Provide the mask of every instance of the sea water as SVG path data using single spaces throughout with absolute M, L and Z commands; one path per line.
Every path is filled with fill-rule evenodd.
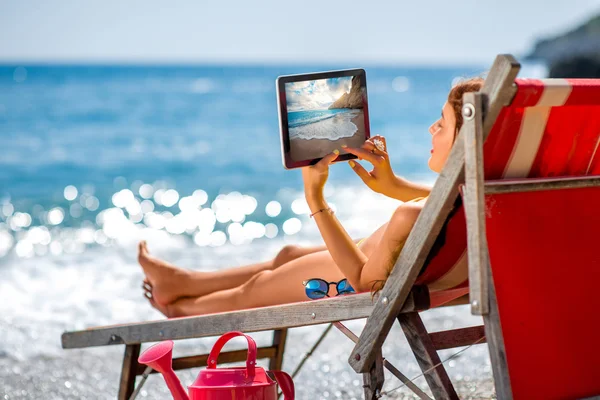
M 136 242 L 146 238 L 152 253 L 182 267 L 208 271 L 261 261 L 273 256 L 283 244 L 314 244 L 322 242 L 303 198 L 300 170 L 286 171 L 281 164 L 275 85 L 276 76 L 348 67 L 343 65 L 271 66 L 76 66 L 0 65 L 0 333 L 0 394 L 33 398 L 43 391 L 64 398 L 96 398 L 100 386 L 108 398 L 114 398 L 122 349 L 61 350 L 60 332 L 92 326 L 162 318 L 142 297 L 141 282 L 143 277 L 136 263 Z M 427 128 L 437 118 L 454 78 L 481 74 L 483 66 L 443 68 L 366 67 L 372 134 L 385 135 L 394 172 L 411 180 L 432 184 L 436 176 L 426 168 L 432 141 Z M 371 192 L 345 163 L 333 164 L 325 192 L 343 225 L 353 237 L 366 236 L 387 220 L 399 202 Z M 304 398 L 330 397 L 321 391 L 354 396 L 361 394 L 360 380 L 344 362 L 352 344 L 337 333 L 331 333 L 330 350 L 317 356 L 298 379 L 318 378 L 322 384 L 304 386 Z M 321 331 L 313 326 L 291 335 L 285 369 L 291 370 Z M 475 376 L 490 365 L 484 350 L 469 354 L 470 362 L 454 372 L 460 376 Z M 454 311 L 442 311 L 430 317 L 429 323 L 446 329 L 471 319 L 467 311 L 455 318 Z M 391 351 L 390 358 L 411 357 L 409 349 Z M 151 382 L 146 396 L 163 389 L 160 381 Z M 211 339 L 193 346 L 210 350 Z M 295 121 L 299 124 L 313 119 L 305 116 Z M 414 361 L 408 372 L 419 372 Z

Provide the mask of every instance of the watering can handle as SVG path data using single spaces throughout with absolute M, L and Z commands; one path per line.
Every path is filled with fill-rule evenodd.
M 247 374 L 249 380 L 255 376 L 255 368 L 257 353 L 257 349 L 255 341 L 250 337 L 239 331 L 233 331 L 224 334 L 217 340 L 210 353 L 208 359 L 208 369 L 212 369 L 216 368 L 218 357 L 223 347 L 230 339 L 241 336 L 245 337 L 248 343 L 248 353 L 246 362 Z
M 286 373 L 282 371 L 267 371 L 274 376 L 284 396 L 284 400 L 295 400 L 295 390 L 293 381 L 291 377 Z

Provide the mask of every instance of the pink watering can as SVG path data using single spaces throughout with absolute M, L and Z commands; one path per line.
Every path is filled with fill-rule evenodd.
M 228 332 L 220 337 L 215 344 L 209 355 L 207 369 L 201 371 L 193 384 L 189 388 L 189 397 L 172 368 L 172 355 L 173 341 L 164 341 L 149 348 L 140 355 L 138 362 L 149 366 L 162 374 L 175 400 L 277 400 L 277 382 L 280 385 L 284 396 L 284 400 L 294 400 L 294 385 L 291 377 L 283 371 L 266 371 L 262 368 L 256 366 L 257 347 L 254 340 L 241 332 Z M 216 368 L 218 356 L 226 342 L 233 338 L 240 336 L 245 337 L 248 343 L 248 354 L 245 367 Z M 270 379 L 269 374 L 273 376 L 275 380 Z

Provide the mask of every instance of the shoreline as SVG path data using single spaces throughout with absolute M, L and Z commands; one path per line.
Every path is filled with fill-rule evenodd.
M 320 158 L 332 152 L 336 149 L 340 151 L 340 155 L 348 153 L 340 146 L 343 144 L 352 147 L 360 147 L 364 142 L 365 133 L 364 120 L 364 113 L 362 112 L 350 120 L 357 128 L 357 131 L 350 137 L 339 138 L 335 140 L 323 139 L 290 139 L 290 157 L 295 161 L 300 161 L 309 159 Z

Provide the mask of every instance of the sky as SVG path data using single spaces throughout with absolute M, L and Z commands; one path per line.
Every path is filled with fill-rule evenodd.
M 91 0 L 87 1 L 35 0 L 0 0 L 0 62 L 111 63 L 260 63 L 325 63 L 360 62 L 364 64 L 489 64 L 498 53 L 511 53 L 518 57 L 530 50 L 536 38 L 551 36 L 569 29 L 600 12 L 600 0 L 410 0 L 364 1 L 312 0 L 292 1 L 270 0 L 240 0 L 218 1 L 196 0 Z
M 288 111 L 296 111 L 316 109 L 327 109 L 331 104 L 345 93 L 349 93 L 352 85 L 352 76 L 347 77 L 335 78 L 288 83 L 285 84 L 287 107 Z

